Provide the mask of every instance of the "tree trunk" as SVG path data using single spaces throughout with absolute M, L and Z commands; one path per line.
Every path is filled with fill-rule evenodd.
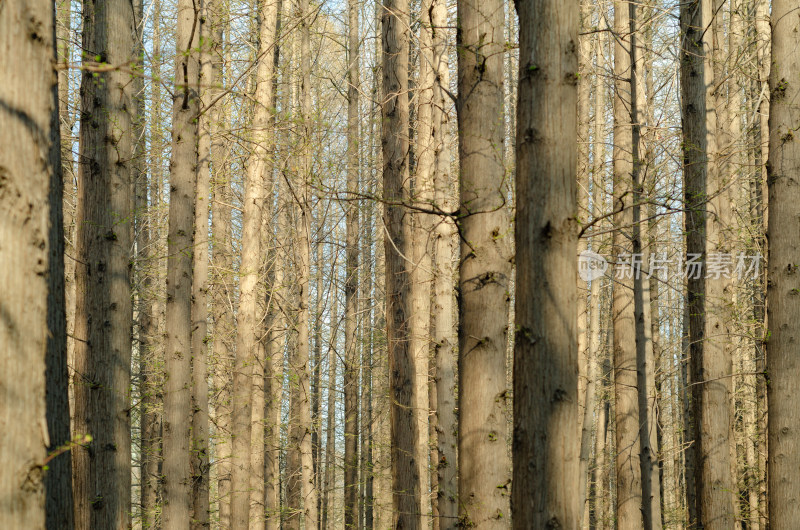
M 634 87 L 631 82 L 632 52 L 631 16 L 636 6 L 617 0 L 614 5 L 614 30 L 615 34 L 614 59 L 615 91 L 613 104 L 614 112 L 614 151 L 613 155 L 614 193 L 614 210 L 613 259 L 618 264 L 613 293 L 613 350 L 616 429 L 616 495 L 617 517 L 620 529 L 643 529 L 639 429 L 640 413 L 638 403 L 636 332 L 634 309 L 634 271 L 632 265 L 620 265 L 621 258 L 634 252 L 630 243 L 633 220 L 634 161 L 632 157 L 633 147 L 633 124 L 637 122 Z
M 358 3 L 354 0 L 348 0 L 348 7 L 347 132 L 347 190 L 350 200 L 345 204 L 346 212 L 346 264 L 344 289 L 345 293 L 345 326 L 344 387 L 345 424 L 344 487 L 344 523 L 346 528 L 354 528 L 362 526 L 357 523 L 358 507 L 358 442 L 359 438 L 358 405 L 359 388 L 358 383 L 358 351 L 356 341 L 358 302 L 357 296 L 359 256 L 358 248 L 359 226 L 358 204 L 355 199 L 358 188 L 359 157 L 358 153 L 359 73 L 359 44 Z
M 200 116 L 198 131 L 198 160 L 195 205 L 195 245 L 193 257 L 192 300 L 192 458 L 191 466 L 192 482 L 192 529 L 209 528 L 209 414 L 207 365 L 208 361 L 208 304 L 207 300 L 209 269 L 209 230 L 211 162 L 211 140 L 213 115 L 207 112 Z M 208 0 L 203 7 L 200 30 L 203 39 L 200 60 L 200 86 L 204 86 L 200 97 L 204 107 L 208 105 L 216 94 L 214 64 L 214 38 L 217 25 L 214 0 Z
M 381 14 L 383 71 L 382 139 L 383 153 L 383 196 L 384 200 L 385 252 L 386 335 L 390 376 L 391 459 L 393 527 L 415 530 L 421 527 L 419 468 L 414 456 L 418 454 L 418 427 L 413 407 L 416 402 L 415 389 L 416 361 L 409 344 L 408 320 L 410 315 L 410 273 L 405 259 L 410 249 L 410 225 L 404 205 L 409 198 L 409 141 L 407 133 L 409 126 L 408 79 L 409 34 L 409 0 L 384 0 Z
M 0 153 L 0 265 L 0 294 L 3 316 L 0 322 L 0 439 L 0 464 L 3 470 L 0 486 L 0 528 L 72 528 L 69 450 L 59 456 L 52 452 L 69 440 L 69 420 L 66 369 L 66 322 L 64 306 L 62 180 L 59 129 L 58 79 L 51 66 L 56 61 L 55 14 L 53 2 L 41 1 L 6 3 L 0 10 L 0 69 L 6 77 L 0 88 L 0 115 L 3 122 L 0 137 L 5 148 Z
M 577 188 L 575 179 L 577 158 L 577 89 L 578 53 L 575 45 L 578 39 L 579 16 L 577 2 L 542 1 L 520 5 L 520 40 L 519 89 L 517 110 L 516 215 L 516 328 L 514 362 L 514 485 L 512 496 L 514 528 L 577 528 L 584 507 L 579 498 L 579 442 L 575 432 L 578 421 L 578 373 L 576 261 L 577 245 Z
M 173 99 L 173 129 L 169 211 L 166 321 L 165 380 L 163 443 L 163 480 L 164 498 L 163 521 L 165 528 L 188 525 L 191 513 L 190 496 L 190 474 L 191 380 L 191 305 L 196 181 L 199 97 L 199 33 L 196 29 L 200 13 L 192 0 L 179 0 L 177 14 L 175 92 Z
M 433 420 L 436 426 L 436 460 L 433 467 L 437 475 L 436 501 L 439 517 L 439 529 L 444 530 L 454 529 L 458 523 L 457 442 L 455 350 L 457 343 L 456 313 L 454 292 L 455 274 L 453 263 L 456 247 L 456 227 L 452 216 L 444 215 L 436 219 L 432 243 L 435 265 L 433 276 L 433 304 L 431 328 L 431 337 L 434 347 L 434 376 L 436 403 Z M 449 122 L 446 110 L 449 75 L 447 40 L 447 6 L 443 0 L 432 0 L 430 14 L 433 51 L 432 55 L 434 75 L 432 115 L 433 139 L 432 147 L 435 153 L 434 204 L 446 212 L 454 211 L 456 202 L 453 191 L 455 180 L 451 171 L 451 153 L 449 147 Z
M 791 74 L 800 68 L 797 55 L 800 27 L 794 2 L 783 0 L 774 0 L 772 6 L 772 71 L 769 78 L 770 98 L 768 179 L 769 185 L 769 219 L 768 223 L 769 257 L 767 301 L 769 333 L 767 368 L 769 379 L 767 394 L 769 405 L 768 439 L 769 523 L 772 528 L 790 528 L 800 520 L 800 505 L 797 501 L 797 493 L 800 489 L 800 478 L 796 472 L 800 461 L 800 443 L 796 437 L 800 426 L 800 418 L 794 397 L 800 376 L 800 364 L 797 359 L 796 337 L 800 334 L 800 304 L 797 265 L 800 261 L 796 232 L 800 197 L 793 178 L 800 170 L 800 145 L 792 132 L 800 119 L 797 101 L 800 90 Z
M 82 102 L 80 144 L 81 159 L 76 220 L 77 234 L 75 340 L 75 419 L 73 430 L 75 437 L 92 436 L 92 443 L 73 449 L 73 460 L 76 527 L 125 528 L 130 524 L 131 503 L 130 372 L 132 326 L 130 272 L 132 225 L 131 174 L 134 142 L 132 115 L 136 107 L 130 72 L 118 70 L 97 74 L 84 69 L 81 88 Z M 130 3 L 110 1 L 96 4 L 84 3 L 83 49 L 85 62 L 87 57 L 100 64 L 119 65 L 135 61 L 134 18 Z
M 459 287 L 461 297 L 459 311 L 459 438 L 458 452 L 460 525 L 487 528 L 505 528 L 510 512 L 508 496 L 511 479 L 506 443 L 508 426 L 506 412 L 508 394 L 506 368 L 509 300 L 508 293 L 511 274 L 511 242 L 509 210 L 505 207 L 506 197 L 503 157 L 504 131 L 503 108 L 503 7 L 500 1 L 460 0 L 458 4 L 458 84 L 459 156 L 461 165 L 460 228 L 462 236 Z

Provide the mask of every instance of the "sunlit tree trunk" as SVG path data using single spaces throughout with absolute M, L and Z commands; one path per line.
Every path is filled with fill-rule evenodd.
M 613 104 L 614 114 L 613 193 L 614 223 L 616 230 L 613 235 L 613 256 L 615 263 L 628 256 L 628 265 L 620 263 L 616 269 L 621 273 L 614 283 L 613 294 L 613 350 L 616 439 L 616 496 L 617 518 L 621 529 L 643 529 L 639 429 L 640 413 L 638 403 L 636 332 L 634 312 L 634 271 L 630 264 L 633 217 L 634 162 L 633 157 L 633 125 L 636 121 L 632 75 L 632 50 L 631 17 L 636 5 L 617 0 L 614 5 L 614 30 L 615 34 L 614 57 L 615 90 Z
M 171 172 L 169 210 L 166 318 L 165 380 L 163 438 L 163 486 L 164 496 L 163 523 L 165 528 L 184 526 L 189 522 L 191 514 L 191 476 L 190 467 L 191 445 L 191 307 L 197 156 L 199 95 L 199 33 L 197 29 L 200 13 L 193 0 L 178 0 L 177 20 L 175 80 L 176 85 L 173 97 L 173 124 L 170 168 Z
M 800 476 L 797 472 L 800 461 L 800 444 L 796 435 L 800 429 L 800 414 L 794 397 L 800 380 L 800 365 L 797 358 L 797 338 L 800 333 L 800 283 L 797 269 L 800 262 L 800 249 L 797 245 L 796 231 L 800 198 L 795 180 L 800 168 L 800 145 L 793 132 L 800 120 L 800 110 L 797 105 L 800 89 L 792 73 L 800 69 L 797 52 L 800 41 L 800 26 L 795 3 L 787 0 L 772 0 L 772 69 L 769 80 L 770 94 L 768 183 L 769 187 L 769 257 L 767 301 L 769 334 L 767 365 L 769 377 L 767 389 L 769 408 L 768 435 L 769 523 L 772 528 L 789 528 L 800 520 L 800 505 L 796 496 L 800 488 Z
M 577 267 L 577 190 L 576 175 L 578 151 L 577 142 L 578 2 L 539 1 L 520 5 L 520 49 L 517 117 L 516 206 L 516 312 L 514 367 L 514 486 L 512 490 L 513 528 L 578 528 L 583 506 L 579 494 L 579 440 L 576 435 L 578 423 L 578 373 L 577 316 Z

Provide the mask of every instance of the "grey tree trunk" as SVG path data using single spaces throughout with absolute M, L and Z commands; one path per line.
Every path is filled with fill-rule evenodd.
M 769 78 L 770 98 L 768 179 L 769 185 L 769 258 L 767 299 L 769 335 L 767 363 L 769 378 L 767 393 L 769 407 L 768 436 L 769 523 L 772 528 L 790 528 L 800 520 L 800 505 L 797 501 L 800 484 L 797 468 L 800 463 L 800 444 L 796 435 L 800 426 L 800 415 L 794 398 L 800 376 L 800 365 L 797 358 L 797 338 L 800 331 L 800 299 L 796 296 L 800 289 L 797 268 L 800 258 L 795 229 L 800 207 L 800 197 L 794 180 L 800 168 L 800 145 L 794 134 L 800 115 L 797 103 L 800 90 L 792 73 L 800 68 L 797 51 L 800 40 L 800 22 L 794 1 L 774 0 L 772 4 L 772 71 Z
M 0 520 L 2 528 L 72 528 L 69 454 L 56 455 L 52 451 L 69 440 L 69 417 L 66 372 L 66 322 L 64 305 L 62 181 L 59 128 L 58 79 L 52 66 L 56 60 L 55 13 L 53 2 L 40 1 L 6 4 L 0 10 L 0 71 L 8 74 L 0 87 L 0 140 L 8 147 L 0 151 L 0 262 L 0 301 L 4 315 L 0 323 L 0 439 Z M 51 467 L 45 475 L 44 466 Z
M 75 408 L 74 437 L 92 436 L 91 443 L 73 449 L 75 524 L 81 528 L 127 528 L 130 523 L 131 501 L 130 375 L 132 327 L 132 309 L 129 262 L 132 245 L 132 184 L 131 175 L 134 143 L 133 116 L 136 106 L 130 70 L 120 69 L 96 74 L 87 69 L 82 72 L 81 103 L 80 164 L 76 221 L 77 235 L 75 338 Z M 129 2 L 84 3 L 83 60 L 93 59 L 96 66 L 135 63 L 134 14 Z
M 579 441 L 576 430 L 578 423 L 578 381 L 577 308 L 577 186 L 575 177 L 578 152 L 577 144 L 578 2 L 541 1 L 519 4 L 520 36 L 519 87 L 517 111 L 516 210 L 516 321 L 514 363 L 514 486 L 512 490 L 513 528 L 578 528 L 583 506 L 579 494 Z
M 358 192 L 359 157 L 358 153 L 359 139 L 359 44 L 358 1 L 349 0 L 348 4 L 347 91 L 347 191 L 350 199 L 346 204 L 346 264 L 344 289 L 345 293 L 345 321 L 344 388 L 345 424 L 344 485 L 344 519 L 345 528 L 361 527 L 357 522 L 358 508 L 358 443 L 359 439 L 358 402 L 359 391 L 358 380 L 358 352 L 356 339 L 358 311 L 358 278 L 359 256 L 358 248 L 359 228 L 358 203 L 355 199 Z
M 508 429 L 506 363 L 509 302 L 508 292 L 511 273 L 511 240 L 509 211 L 505 204 L 508 184 L 504 182 L 503 55 L 503 9 L 501 1 L 460 0 L 458 4 L 458 87 L 459 157 L 461 166 L 460 205 L 461 255 L 459 277 L 460 300 L 459 315 L 459 434 L 458 451 L 460 524 L 464 526 L 476 525 L 481 528 L 505 528 L 509 515 L 510 464 L 505 444 Z
M 631 266 L 618 263 L 622 277 L 615 280 L 613 292 L 613 352 L 616 432 L 616 504 L 619 529 L 643 529 L 639 430 L 640 414 L 638 402 L 636 332 L 634 309 L 634 271 Z M 636 95 L 631 81 L 632 53 L 631 17 L 635 5 L 618 0 L 614 4 L 614 30 L 615 34 L 614 59 L 615 89 L 613 104 L 614 114 L 613 190 L 614 225 L 616 229 L 613 235 L 613 259 L 619 263 L 621 256 L 632 254 L 633 199 L 634 181 L 633 140 L 633 124 L 637 122 L 634 100 Z
M 191 518 L 191 472 L 190 468 L 191 446 L 191 327 L 192 272 L 195 220 L 195 209 L 199 95 L 199 33 L 197 29 L 201 13 L 192 0 L 179 0 L 177 14 L 175 81 L 176 85 L 173 101 L 173 122 L 169 212 L 166 316 L 165 379 L 163 441 L 163 523 L 166 528 L 186 526 Z
M 453 263 L 457 246 L 455 221 L 452 216 L 444 215 L 436 219 L 432 245 L 434 262 L 431 337 L 434 346 L 434 377 L 436 400 L 433 413 L 436 426 L 436 461 L 433 467 L 436 474 L 437 489 L 435 493 L 439 519 L 439 528 L 443 530 L 454 529 L 458 523 L 457 440 L 455 350 L 457 343 L 456 311 L 454 294 L 455 274 Z M 431 0 L 430 21 L 432 36 L 432 66 L 434 74 L 432 115 L 433 139 L 432 147 L 435 153 L 434 202 L 442 211 L 449 212 L 455 209 L 456 199 L 454 191 L 455 180 L 451 170 L 451 152 L 449 146 L 449 121 L 446 109 L 449 86 L 449 74 L 447 42 L 447 6 L 443 0 Z

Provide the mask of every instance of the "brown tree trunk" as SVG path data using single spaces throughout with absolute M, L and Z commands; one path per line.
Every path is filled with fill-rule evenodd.
M 39 1 L 4 4 L 0 11 L 0 69 L 6 77 L 0 87 L 0 139 L 6 147 L 0 153 L 0 269 L 0 303 L 3 314 L 0 325 L 0 461 L 3 471 L 0 481 L 0 528 L 72 528 L 68 455 L 54 456 L 53 451 L 69 439 L 69 417 L 66 372 L 66 337 L 64 300 L 62 183 L 57 76 L 51 66 L 56 61 L 55 14 L 53 2 Z M 52 497 L 60 494 L 65 496 L 60 502 Z M 67 415 L 55 419 L 53 412 Z
M 487 528 L 505 528 L 509 515 L 510 464 L 505 443 L 507 437 L 507 398 L 506 361 L 509 301 L 508 293 L 511 274 L 511 241 L 509 211 L 506 205 L 503 156 L 504 134 L 503 105 L 503 7 L 500 1 L 460 0 L 458 4 L 458 84 L 459 156 L 461 167 L 460 211 L 461 249 L 459 284 L 461 298 L 459 312 L 459 435 L 458 452 L 460 525 Z
M 165 528 L 187 526 L 191 515 L 191 476 L 190 467 L 191 445 L 190 435 L 191 421 L 191 305 L 195 210 L 199 96 L 199 33 L 198 28 L 200 13 L 193 0 L 179 0 L 177 15 L 175 89 L 173 100 L 173 122 L 169 214 L 166 318 L 165 381 L 163 439 L 163 483 L 164 498 L 163 523 Z
M 409 0 L 384 0 L 381 14 L 383 71 L 382 125 L 384 222 L 386 321 L 389 371 L 391 375 L 389 385 L 391 429 L 392 527 L 415 530 L 421 527 L 419 467 L 414 457 L 418 454 L 418 427 L 414 413 L 416 364 L 414 355 L 410 348 L 408 322 L 410 314 L 410 273 L 405 257 L 410 251 L 410 225 L 404 205 L 409 198 L 409 140 L 406 132 L 409 128 L 408 77 L 409 36 Z
M 344 528 L 355 528 L 361 525 L 357 523 L 358 507 L 358 442 L 359 438 L 358 405 L 359 388 L 358 383 L 358 351 L 356 341 L 358 302 L 357 296 L 359 256 L 358 248 L 359 226 L 358 202 L 354 199 L 358 189 L 359 158 L 358 154 L 359 108 L 359 43 L 358 4 L 356 0 L 349 0 L 348 4 L 347 133 L 347 191 L 350 199 L 346 204 L 346 264 L 344 289 L 345 293 L 345 321 L 344 388 L 345 436 L 344 473 Z
M 577 2 L 540 1 L 520 5 L 520 49 L 517 118 L 516 205 L 516 328 L 514 362 L 514 485 L 512 496 L 514 528 L 578 528 L 583 506 L 579 498 L 579 441 L 576 436 L 578 387 L 577 302 L 577 227 L 575 221 L 577 213 L 576 167 L 577 159 L 577 94 L 578 54 L 575 44 L 578 39 L 579 15 Z
M 797 245 L 796 228 L 800 198 L 794 179 L 800 170 L 800 145 L 794 134 L 800 115 L 797 103 L 800 90 L 792 73 L 800 68 L 797 52 L 800 41 L 800 23 L 794 1 L 772 0 L 772 71 L 769 78 L 770 98 L 768 177 L 769 187 L 769 219 L 768 224 L 769 256 L 767 301 L 769 334 L 767 365 L 768 380 L 767 395 L 769 406 L 768 438 L 769 522 L 772 528 L 790 528 L 800 520 L 800 505 L 796 496 L 800 488 L 800 477 L 797 472 L 800 461 L 800 443 L 796 435 L 800 427 L 800 415 L 794 398 L 800 376 L 800 365 L 797 358 L 797 338 L 800 333 L 800 286 L 797 269 L 800 262 L 800 250 Z
M 620 273 L 615 282 L 613 292 L 613 351 L 616 430 L 616 496 L 617 518 L 621 529 L 643 529 L 639 429 L 640 413 L 638 403 L 636 333 L 634 310 L 634 269 L 620 263 L 617 269 Z M 614 217 L 613 252 L 614 262 L 619 263 L 621 258 L 634 252 L 630 243 L 633 223 L 634 162 L 632 157 L 633 147 L 633 125 L 637 120 L 634 101 L 636 95 L 631 81 L 632 53 L 631 16 L 636 6 L 617 0 L 614 5 L 614 29 L 615 35 L 614 58 L 615 90 L 613 103 L 614 113 L 614 148 L 613 159 Z
M 136 107 L 130 73 L 124 69 L 97 74 L 84 69 L 81 88 L 82 100 L 80 144 L 81 158 L 78 193 L 76 246 L 77 250 L 75 334 L 75 419 L 73 430 L 75 437 L 92 436 L 92 443 L 73 449 L 73 460 L 76 527 L 127 528 L 131 521 L 130 371 L 132 328 L 132 309 L 129 262 L 132 243 L 132 224 L 131 175 L 134 141 L 132 114 Z M 83 56 L 101 64 L 120 65 L 135 61 L 134 20 L 130 2 L 84 3 Z

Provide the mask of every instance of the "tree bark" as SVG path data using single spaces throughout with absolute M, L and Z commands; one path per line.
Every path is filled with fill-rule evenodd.
M 3 317 L 0 322 L 0 461 L 3 471 L 0 481 L 0 526 L 6 528 L 72 528 L 68 454 L 57 456 L 52 452 L 69 438 L 69 414 L 59 419 L 52 417 L 67 405 L 65 308 L 64 303 L 62 182 L 59 128 L 58 79 L 51 65 L 56 61 L 55 12 L 52 1 L 5 4 L 0 11 L 0 71 L 8 74 L 0 87 L 0 138 L 6 147 L 0 152 L 0 288 Z M 65 494 L 59 504 L 53 496 Z M 60 402 L 60 410 L 47 409 Z
M 82 76 L 82 100 L 76 246 L 77 251 L 75 331 L 75 419 L 73 430 L 75 437 L 92 436 L 91 442 L 73 450 L 75 522 L 77 527 L 127 528 L 130 523 L 131 503 L 130 373 L 133 311 L 131 299 L 130 268 L 132 241 L 132 205 L 133 113 L 136 107 L 131 73 L 125 69 L 96 74 L 84 69 Z M 113 65 L 135 64 L 134 14 L 129 2 L 84 3 L 83 57 L 95 63 Z
M 792 73 L 800 68 L 797 52 L 799 44 L 800 21 L 793 1 L 774 0 L 772 4 L 772 70 L 769 77 L 770 99 L 768 175 L 769 189 L 768 235 L 769 245 L 767 304 L 769 331 L 767 365 L 768 382 L 767 395 L 769 405 L 768 436 L 769 523 L 772 528 L 789 528 L 800 519 L 800 505 L 797 501 L 800 481 L 796 471 L 800 462 L 800 443 L 797 438 L 800 420 L 794 396 L 800 376 L 796 342 L 800 329 L 800 305 L 797 266 L 800 261 L 800 249 L 797 244 L 796 233 L 800 196 L 794 179 L 800 169 L 800 145 L 793 132 L 800 120 L 800 110 L 797 106 L 800 90 Z
M 409 137 L 408 67 L 409 45 L 409 0 L 384 0 L 381 14 L 383 71 L 382 125 L 384 222 L 386 317 L 386 337 L 388 348 L 391 447 L 392 507 L 393 527 L 414 530 L 421 528 L 419 468 L 414 456 L 418 454 L 418 427 L 413 408 L 416 402 L 415 387 L 416 364 L 414 354 L 410 349 L 408 320 L 410 315 L 410 272 L 405 258 L 410 250 L 410 223 L 403 205 L 409 200 Z
M 613 164 L 614 184 L 613 219 L 616 230 L 613 235 L 613 257 L 619 273 L 613 289 L 613 350 L 616 429 L 616 472 L 617 490 L 616 495 L 617 519 L 621 529 L 643 529 L 639 426 L 640 416 L 638 401 L 636 334 L 634 307 L 634 267 L 618 263 L 627 256 L 630 262 L 633 216 L 634 165 L 633 156 L 633 124 L 637 122 L 634 86 L 632 82 L 632 45 L 631 22 L 634 5 L 618 0 L 614 4 L 614 28 L 615 36 L 614 59 L 615 92 L 613 101 L 614 115 L 614 143 Z
M 177 14 L 175 90 L 173 98 L 173 122 L 169 214 L 166 318 L 165 381 L 163 439 L 163 483 L 164 498 L 163 523 L 166 528 L 188 525 L 191 514 L 191 474 L 190 467 L 191 445 L 190 433 L 191 421 L 191 302 L 195 212 L 199 96 L 199 10 L 192 0 L 179 0 Z
M 577 308 L 577 187 L 575 178 L 577 166 L 577 95 L 579 10 L 577 2 L 539 1 L 520 5 L 520 49 L 517 118 L 516 205 L 516 328 L 514 362 L 514 486 L 512 496 L 514 528 L 577 528 L 584 507 L 579 498 L 579 441 L 576 436 L 578 384 Z
M 344 385 L 345 426 L 344 483 L 344 520 L 345 528 L 361 527 L 357 522 L 358 510 L 358 445 L 359 437 L 358 398 L 359 394 L 358 377 L 358 353 L 356 337 L 357 327 L 358 299 L 357 295 L 359 258 L 358 246 L 359 228 L 358 202 L 354 200 L 358 191 L 359 157 L 358 153 L 359 69 L 359 43 L 358 4 L 356 0 L 349 0 L 348 3 L 347 92 L 347 191 L 350 199 L 346 204 L 346 264 L 344 289 L 345 293 L 345 326 Z

